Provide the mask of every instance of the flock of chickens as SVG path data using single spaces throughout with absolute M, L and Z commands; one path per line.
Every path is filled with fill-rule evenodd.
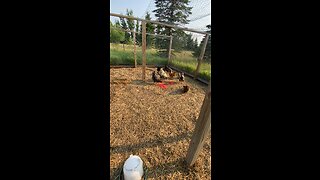
M 164 81 L 161 79 L 173 79 L 177 77 L 179 80 L 180 81 L 185 81 L 184 73 L 178 73 L 174 72 L 171 68 L 166 65 L 162 68 L 163 67 L 157 67 L 157 72 L 155 71 L 153 71 L 152 76 L 152 80 L 156 83 L 161 83 Z M 185 93 L 189 91 L 190 87 L 186 85 L 187 86 L 183 86 L 183 93 Z

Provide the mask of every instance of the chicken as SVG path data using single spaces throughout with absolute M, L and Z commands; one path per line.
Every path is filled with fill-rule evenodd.
M 169 73 L 170 78 L 172 78 L 176 76 L 176 72 L 173 72 Z
M 183 93 L 185 93 L 189 91 L 190 87 L 188 86 L 183 86 Z
M 167 79 L 169 77 L 161 67 L 159 71 L 158 72 L 158 74 L 160 75 L 160 79 L 161 78 Z
M 173 72 L 171 68 L 170 68 L 166 65 L 165 64 L 164 71 L 165 71 L 169 73 L 169 74 Z
M 184 77 L 184 73 L 179 73 L 179 81 L 184 81 L 185 80 Z
M 159 75 L 157 75 L 155 71 L 153 71 L 152 76 L 153 81 L 156 82 L 162 82 L 160 79 Z

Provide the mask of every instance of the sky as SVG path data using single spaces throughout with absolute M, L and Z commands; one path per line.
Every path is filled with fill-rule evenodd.
M 110 0 L 110 12 L 117 13 L 121 13 L 125 14 L 126 13 L 126 9 L 130 9 L 133 10 L 133 15 L 139 17 L 143 16 L 148 6 L 150 1 L 148 0 Z
M 144 18 L 145 13 L 149 6 L 150 2 L 150 0 L 110 0 L 110 12 L 120 14 L 126 14 L 126 9 L 131 9 L 133 12 L 133 16 L 141 18 Z M 192 22 L 189 24 L 185 26 L 192 29 L 199 29 L 197 30 L 203 29 L 206 25 L 211 24 L 211 16 L 208 16 L 203 18 Z M 193 33 L 193 37 L 198 39 L 199 43 L 203 37 L 203 35 Z M 110 19 L 113 23 L 115 19 L 119 19 L 120 18 L 110 16 Z M 154 6 L 151 6 L 152 11 Z M 210 7 L 210 12 L 211 10 L 211 5 Z M 211 0 L 207 0 L 210 1 L 211 3 Z M 151 18 L 154 20 L 156 19 Z

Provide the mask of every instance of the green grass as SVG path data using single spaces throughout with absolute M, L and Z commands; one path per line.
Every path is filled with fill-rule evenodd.
M 125 49 L 123 49 L 122 45 L 118 44 L 109 44 L 111 45 L 110 50 L 110 64 L 113 65 L 134 65 L 134 58 L 133 45 L 125 45 Z M 146 53 L 147 55 L 147 65 L 164 65 L 167 63 L 168 59 L 163 57 L 159 57 L 156 50 L 152 49 L 147 49 Z M 137 65 L 142 64 L 142 54 L 141 47 L 136 46 Z
M 134 60 L 133 45 L 125 45 L 125 50 L 121 44 L 110 44 L 110 65 L 134 65 Z M 172 66 L 187 72 L 193 74 L 196 69 L 197 65 L 197 59 L 192 56 L 192 52 L 188 51 L 176 52 L 173 51 L 172 56 Z M 167 57 L 160 57 L 155 49 L 147 49 L 146 54 L 147 52 L 147 65 L 165 65 L 168 61 Z M 203 62 L 200 67 L 199 77 L 208 81 L 211 77 L 211 64 Z M 137 65 L 142 64 L 142 54 L 141 47 L 137 46 L 136 45 L 137 61 Z

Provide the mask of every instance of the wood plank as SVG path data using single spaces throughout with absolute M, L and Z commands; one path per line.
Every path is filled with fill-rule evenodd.
M 209 37 L 209 35 L 206 35 L 205 38 L 204 44 L 203 44 L 200 55 L 198 61 L 197 67 L 195 72 L 194 74 L 194 78 L 197 78 L 198 74 L 199 74 L 200 68 L 204 55 L 208 41 Z
M 211 82 L 210 80 L 209 85 L 209 86 L 204 99 L 203 104 L 201 108 L 200 114 L 197 120 L 196 125 L 189 147 L 186 158 L 186 161 L 188 166 L 192 166 L 194 164 L 202 149 L 205 141 L 211 129 Z
M 110 16 L 114 16 L 123 18 L 139 20 L 140 21 L 145 21 L 145 22 L 157 24 L 165 26 L 170 27 L 177 29 L 180 29 L 186 31 L 198 33 L 203 34 L 209 34 L 210 36 L 210 33 L 204 31 L 200 31 L 188 28 L 185 28 L 174 25 L 172 25 L 161 22 L 150 20 L 146 20 L 144 19 L 131 16 L 129 16 L 113 13 L 110 12 Z
M 172 41 L 173 37 L 171 35 L 170 37 L 170 41 L 168 55 L 168 64 L 172 63 L 171 62 L 171 55 Z
M 142 67 L 143 65 L 142 70 L 142 77 L 143 81 L 146 81 L 146 21 L 142 21 Z
M 137 63 L 136 54 L 136 34 L 137 33 L 133 32 L 133 36 L 134 46 L 134 66 L 137 67 Z
M 142 32 L 137 32 L 133 30 L 126 29 L 120 28 L 111 27 L 110 29 L 121 30 L 119 31 L 128 32 L 132 32 L 140 34 L 142 34 Z M 171 36 L 157 34 L 147 33 L 145 34 L 149 35 L 156 36 L 170 38 Z

